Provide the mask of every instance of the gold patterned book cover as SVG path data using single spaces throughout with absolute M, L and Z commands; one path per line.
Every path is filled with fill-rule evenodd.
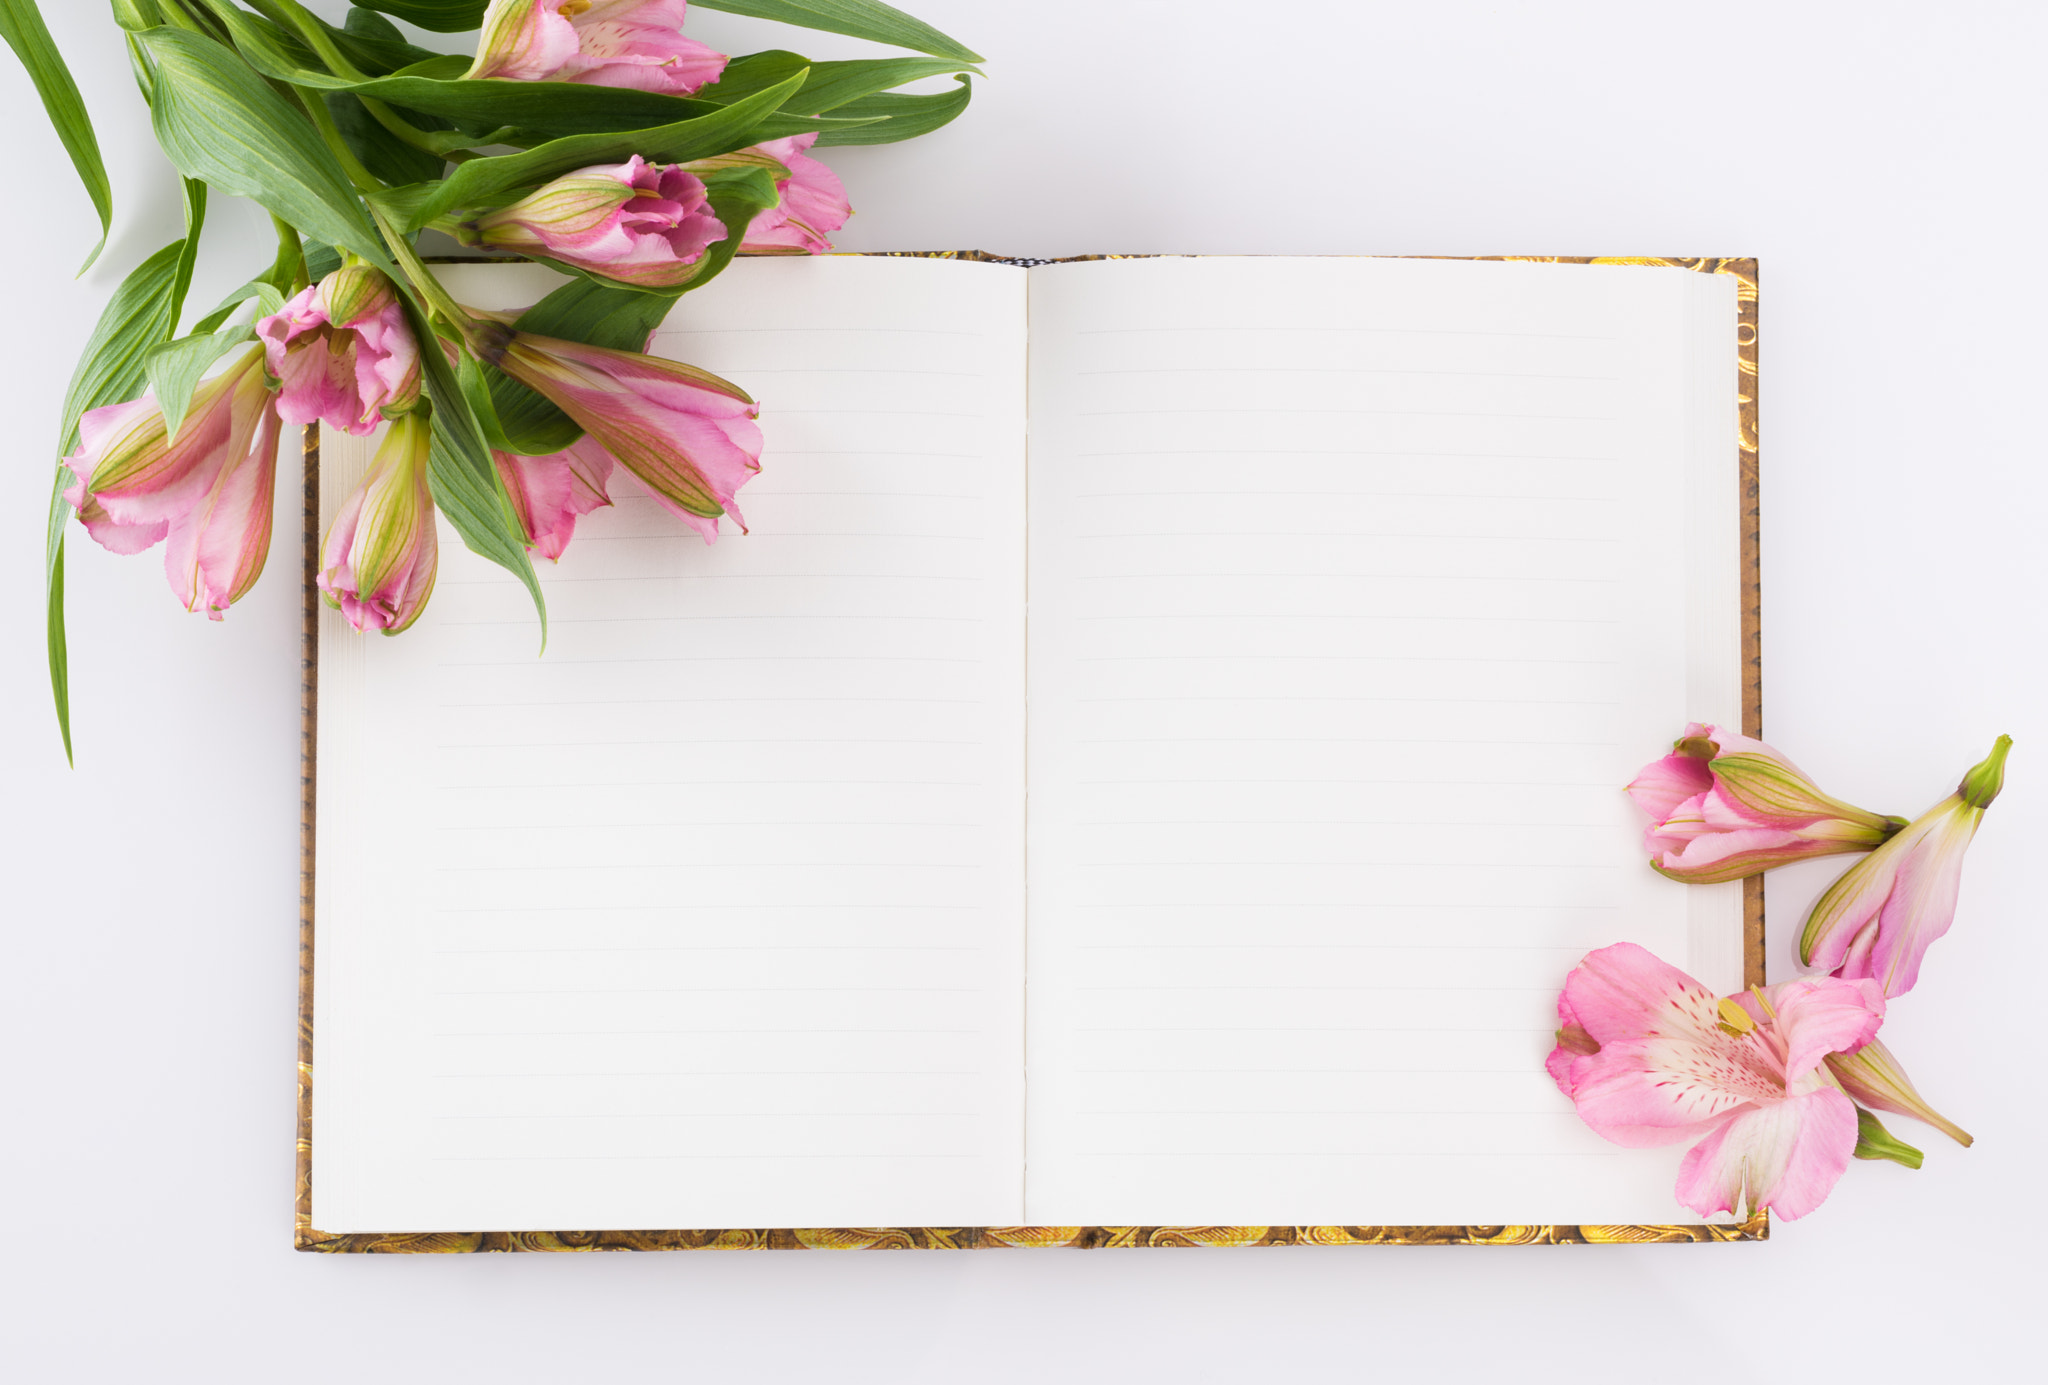
M 719 535 L 614 473 L 561 533 L 535 536 L 547 629 L 521 587 L 442 529 L 434 600 L 405 639 L 363 637 L 319 600 L 322 532 L 372 462 L 376 437 L 306 435 L 302 875 L 296 1245 L 327 1252 L 1585 1243 L 1764 1240 L 1765 1213 L 1700 1222 L 1673 1198 L 1677 1150 L 1621 1150 L 1585 1128 L 1545 1071 L 1563 978 L 1587 951 L 1629 940 L 1726 993 L 1765 979 L 1759 884 L 1681 886 L 1650 871 L 1624 784 L 1692 720 L 1760 731 L 1756 262 L 1742 259 L 1107 257 L 1033 262 L 967 254 L 744 258 L 657 328 L 648 350 L 723 377 L 758 402 L 763 464 Z M 514 312 L 560 281 L 539 265 L 441 264 L 447 292 L 475 309 Z M 522 505 L 520 462 L 499 457 L 506 505 Z

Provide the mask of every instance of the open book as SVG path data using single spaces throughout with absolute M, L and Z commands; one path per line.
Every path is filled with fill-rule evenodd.
M 1744 983 L 1742 887 L 1681 887 L 1650 872 L 1623 785 L 1690 721 L 1743 722 L 1736 276 L 1630 265 L 1365 259 L 1153 258 L 1016 266 L 942 257 L 746 259 L 675 313 L 650 348 L 723 374 L 763 401 L 764 471 L 739 496 L 750 531 L 707 545 L 621 478 L 543 579 L 551 613 L 546 654 L 526 592 L 443 530 L 440 579 L 426 615 L 402 638 L 361 637 L 324 609 L 317 628 L 317 957 L 311 990 L 310 1205 L 301 1200 L 301 1245 L 360 1249 L 401 1233 L 689 1228 L 1055 1228 L 992 1240 L 1071 1240 L 1080 1227 L 1272 1224 L 1327 1228 L 1673 1223 L 1676 1151 L 1622 1151 L 1587 1130 L 1544 1073 L 1562 978 L 1586 950 L 1633 939 L 1725 993 Z M 521 307 L 560 281 L 542 268 L 449 266 L 455 296 L 481 307 Z M 357 481 L 376 440 L 328 436 L 319 459 L 323 517 Z

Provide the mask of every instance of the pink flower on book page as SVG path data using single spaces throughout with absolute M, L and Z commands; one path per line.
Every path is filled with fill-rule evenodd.
M 425 411 L 414 411 L 395 419 L 360 484 L 343 503 L 324 540 L 317 584 L 328 604 L 341 610 L 355 630 L 396 635 L 410 626 L 424 610 L 434 585 L 438 560 L 436 513 L 427 478 L 432 429 Z
M 806 153 L 819 137 L 814 131 L 767 142 L 744 152 L 768 157 L 787 171 L 775 180 L 781 204 L 756 215 L 745 230 L 741 249 L 758 253 L 825 253 L 833 248 L 826 235 L 841 228 L 853 212 L 841 182 L 828 166 Z
M 517 332 L 496 321 L 485 321 L 470 342 L 481 358 L 556 404 L 662 505 L 712 542 L 717 539 L 719 517 L 728 515 L 746 529 L 735 503 L 736 492 L 758 472 L 762 438 L 756 421 L 760 407 L 736 386 L 708 372 L 671 360 Z
M 632 88 L 673 95 L 689 95 L 721 76 L 727 57 L 680 33 L 686 14 L 686 0 L 492 0 L 482 19 L 477 55 L 466 77 L 569 82 Z
M 1823 793 L 1803 772 L 1770 746 L 1714 725 L 1690 724 L 1669 755 L 1646 766 L 1626 792 L 1652 818 L 1644 839 L 1654 869 L 1684 883 L 1714 883 L 1739 879 L 1791 862 L 1835 854 L 1870 851 L 1906 825 L 1903 819 L 1873 814 Z
M 1988 808 L 2002 790 L 2005 761 L 2012 743 L 2010 736 L 2000 736 L 1988 757 L 1967 773 L 1956 791 L 1849 869 L 1815 904 L 1800 937 L 1800 962 L 1843 978 L 1875 978 L 1887 996 L 1901 995 L 1914 987 L 1925 951 L 1953 924 L 1963 858 Z
M 1853 1050 L 1872 1040 L 1883 1020 L 1884 1000 L 1875 984 L 1826 978 L 1803 979 L 1722 998 L 1637 945 L 1624 943 L 1590 953 L 1571 974 L 1559 999 L 1560 1030 L 1547 1070 L 1590 1127 L 1613 1143 L 1636 1148 L 1695 1141 L 1682 1161 L 1675 1191 L 1678 1201 L 1700 1215 L 1768 1208 L 1791 1220 L 1806 1215 L 1824 1200 L 1852 1157 L 1859 1136 L 1856 1108 L 1824 1066 L 1829 1054 Z
M 555 260 L 590 273 L 648 288 L 674 287 L 692 279 L 708 245 L 726 238 L 725 226 L 708 210 L 706 185 L 679 165 L 649 165 L 636 156 L 617 166 L 594 166 L 563 175 L 508 206 L 445 225 L 462 243 L 516 251 Z
M 528 456 L 493 450 L 493 457 L 530 549 L 551 560 L 559 559 L 572 537 L 578 517 L 612 503 L 605 488 L 614 467 L 614 458 L 593 438 L 587 434 L 566 450 L 551 454 Z
M 316 422 L 360 437 L 374 431 L 386 413 L 409 409 L 420 397 L 421 367 L 417 342 L 407 322 L 394 284 L 379 271 L 356 260 L 296 295 L 281 311 L 257 322 L 255 331 L 265 347 L 270 372 L 281 382 L 279 411 L 282 422 L 296 426 Z

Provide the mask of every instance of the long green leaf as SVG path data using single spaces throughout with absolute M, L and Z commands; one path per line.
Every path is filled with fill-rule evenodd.
M 421 353 L 425 388 L 433 407 L 433 441 L 428 474 L 436 503 L 472 551 L 514 574 L 530 592 L 541 624 L 543 648 L 546 640 L 546 610 L 543 596 L 524 543 L 524 536 L 477 422 L 452 369 L 416 304 L 408 302 L 413 328 L 423 345 Z
M 622 161 L 636 154 L 651 162 L 682 162 L 729 152 L 754 142 L 761 120 L 802 84 L 800 75 L 726 107 L 717 107 L 712 113 L 660 127 L 623 134 L 594 134 L 565 137 L 516 154 L 473 160 L 461 165 L 440 187 L 415 208 L 405 230 L 415 230 L 447 212 L 464 207 L 486 205 L 513 189 L 536 185 L 551 178 L 591 164 Z
M 964 45 L 911 16 L 877 0 L 695 0 L 701 8 L 778 21 L 812 29 L 875 41 L 947 58 L 977 63 L 985 60 Z M 379 0 L 374 8 L 385 8 L 389 0 Z
M 133 398 L 142 389 L 146 352 L 174 329 L 177 311 L 172 302 L 185 240 L 165 245 L 128 275 L 105 307 L 67 388 L 60 427 L 58 456 L 68 455 L 76 447 L 79 417 L 91 409 Z M 61 494 L 72 483 L 72 473 L 60 464 L 56 469 L 46 527 L 46 634 L 53 700 L 68 760 L 73 756 L 68 701 L 68 656 L 64 622 L 63 559 L 68 520 L 72 510 Z
M 82 274 L 94 263 L 104 248 L 111 223 L 111 189 L 94 130 L 80 93 L 33 0 L 0 0 L 0 34 L 25 66 L 58 137 L 66 149 L 98 215 L 103 232 L 78 273 Z
M 242 61 L 215 42 L 196 34 L 164 28 L 137 35 L 157 63 L 157 98 L 151 114 L 159 142 L 182 173 L 228 193 L 250 197 L 308 235 L 353 251 L 388 273 L 396 272 L 347 178 L 304 114 L 292 108 Z
M 824 131 L 816 143 L 817 148 L 892 143 L 925 134 L 948 124 L 967 108 L 971 97 L 971 80 L 963 74 L 954 90 L 925 94 L 883 93 L 863 97 L 836 108 L 838 114 L 886 117 L 878 123 Z
M 177 322 L 181 316 L 194 271 L 207 208 L 208 189 L 206 183 L 190 178 L 181 179 L 184 204 L 186 231 L 169 292 L 170 318 L 163 335 L 165 340 L 175 334 Z
M 396 16 L 432 32 L 464 32 L 478 28 L 489 0 L 356 0 L 362 8 Z
M 451 119 L 470 131 L 514 127 L 523 135 L 550 139 L 576 135 L 648 130 L 714 114 L 732 102 L 687 98 L 636 90 L 573 83 L 443 80 L 403 74 L 365 82 L 340 84 L 335 88 L 382 100 L 403 110 Z M 805 119 L 789 112 L 764 112 L 754 133 L 760 139 L 770 139 L 849 123 L 830 119 Z
M 796 70 L 809 67 L 804 86 L 784 104 L 786 113 L 821 114 L 864 97 L 925 78 L 967 71 L 979 75 L 979 71 L 956 60 L 937 58 L 900 58 L 812 63 L 794 53 L 774 49 L 734 61 L 717 84 L 702 89 L 701 99 L 726 103 L 782 80 Z

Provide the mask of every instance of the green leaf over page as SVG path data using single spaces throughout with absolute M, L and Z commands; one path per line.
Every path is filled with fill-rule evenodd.
M 435 501 L 472 552 L 506 569 L 521 581 L 534 601 L 545 647 L 547 607 L 524 543 L 524 536 L 489 451 L 484 434 L 440 345 L 417 306 L 409 304 L 408 318 L 419 341 L 425 391 L 433 407 L 433 442 L 428 471 Z
M 533 187 L 564 173 L 594 164 L 622 162 L 637 154 L 650 163 L 684 162 L 730 152 L 755 142 L 762 117 L 777 111 L 783 100 L 801 85 L 800 74 L 732 105 L 675 124 L 623 134 L 595 134 L 564 137 L 515 154 L 473 160 L 458 167 L 447 180 L 415 206 L 403 229 L 414 231 L 446 213 L 468 206 L 488 205 L 515 189 Z
M 251 198 L 308 235 L 352 251 L 388 273 L 396 271 L 344 172 L 307 120 L 224 47 L 200 35 L 172 29 L 154 29 L 136 36 L 156 62 L 157 98 L 151 113 L 159 142 L 181 172 L 227 192 Z
M 111 188 L 92 123 L 76 85 L 33 0 L 0 0 L 0 33 L 27 70 L 54 129 L 65 148 L 96 211 L 101 225 L 101 235 L 78 272 L 82 275 L 97 259 L 105 245 L 111 222 Z
M 700 8 L 784 22 L 803 27 L 889 44 L 928 54 L 970 62 L 983 62 L 981 56 L 929 25 L 878 0 L 694 0 Z

